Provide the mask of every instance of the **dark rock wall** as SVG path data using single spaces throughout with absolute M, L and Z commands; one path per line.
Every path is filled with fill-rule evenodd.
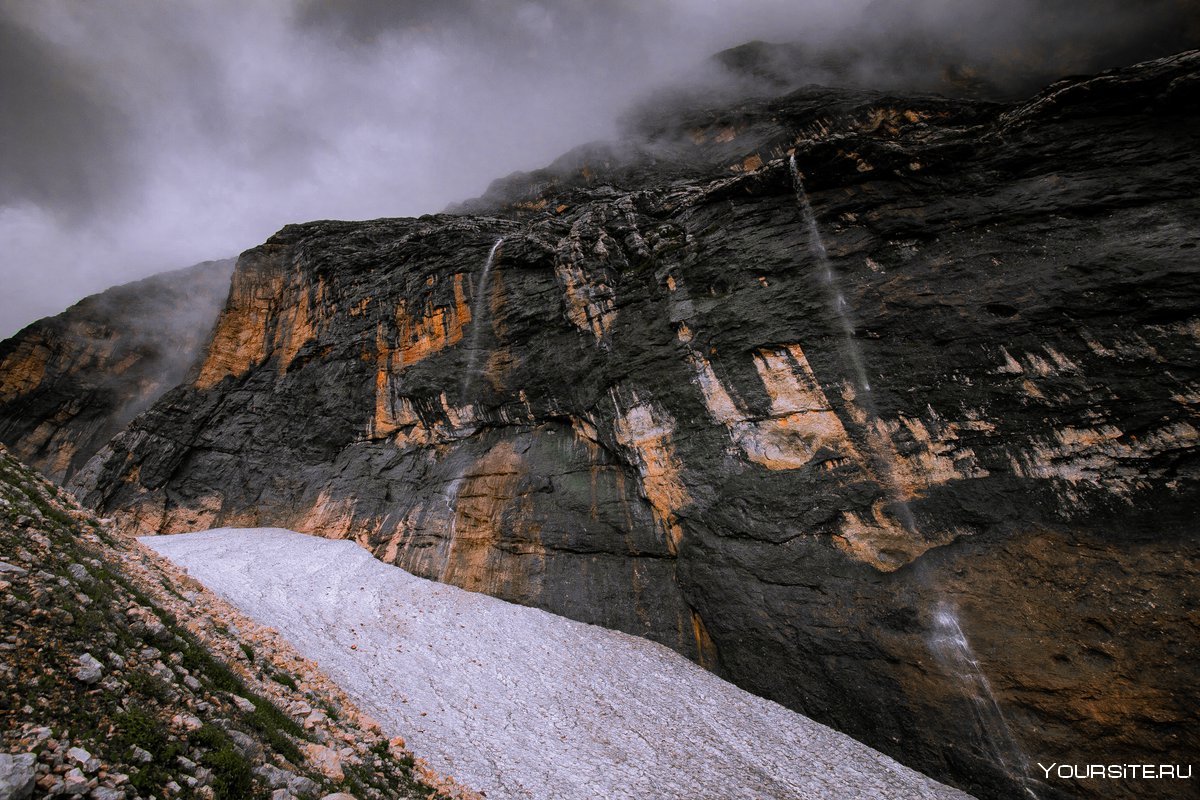
M 243 256 L 201 367 L 105 447 L 72 482 L 86 502 L 142 531 L 167 533 L 219 525 L 277 525 L 358 541 L 382 558 L 422 575 L 657 639 L 750 689 L 846 731 L 914 766 L 987 797 L 1017 796 L 1022 763 L 1159 763 L 1197 752 L 1197 402 L 1200 140 L 1195 109 L 1199 57 L 1195 53 L 1055 86 L 1023 106 L 813 90 L 726 110 L 671 112 L 635 146 L 583 149 L 546 171 L 499 182 L 464 215 L 291 226 Z M 1144 783 L 1051 781 L 1033 787 L 1039 797 L 1143 797 Z M 789 153 L 805 182 L 832 274 L 828 279 L 789 176 Z M 978 713 L 979 675 L 963 674 L 962 651 L 977 661 L 1005 719 Z M 1183 797 L 1184 784 L 1158 783 L 1154 790 Z
M 0 440 L 20 458 L 57 482 L 65 481 L 139 413 L 182 380 L 205 345 L 215 319 L 225 301 L 233 259 L 202 264 L 118 287 L 85 299 L 56 317 L 40 320 L 0 344 Z

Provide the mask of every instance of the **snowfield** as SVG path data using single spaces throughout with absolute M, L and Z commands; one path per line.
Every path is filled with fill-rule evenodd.
M 329 540 L 278 529 L 220 529 L 199 533 L 143 538 L 141 542 L 179 565 L 252 618 L 279 631 L 300 653 L 313 660 L 392 735 L 403 736 L 412 750 L 442 772 L 496 800 L 519 797 L 552 800 L 608 798 L 810 798 L 820 800 L 835 798 L 968 798 L 841 734 L 769 701 L 744 692 L 658 644 L 423 579 L 380 562 L 352 542 Z

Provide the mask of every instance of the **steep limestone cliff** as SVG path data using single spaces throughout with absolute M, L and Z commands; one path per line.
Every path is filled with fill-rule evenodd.
M 353 540 L 417 574 L 656 639 L 756 692 L 839 728 L 915 767 L 986 797 L 1014 797 L 1022 784 L 1043 798 L 1144 796 L 1138 782 L 1042 780 L 1029 763 L 1159 763 L 1197 752 L 1197 428 L 1197 276 L 1200 54 L 1195 52 L 1059 85 L 1016 105 L 816 89 L 720 109 L 678 108 L 645 117 L 629 143 L 583 147 L 542 172 L 510 177 L 454 213 L 412 219 L 291 225 L 242 257 L 200 368 L 108 444 L 72 481 L 83 500 L 141 533 L 266 524 Z M 1187 785 L 1159 783 L 1154 789 L 1181 797 Z
M 215 318 L 224 303 L 234 260 L 204 263 L 115 288 L 87 298 L 56 317 L 40 320 L 0 344 L 0 442 L 51 479 L 61 482 L 67 479 L 135 416 L 184 379 L 188 369 L 205 346 Z

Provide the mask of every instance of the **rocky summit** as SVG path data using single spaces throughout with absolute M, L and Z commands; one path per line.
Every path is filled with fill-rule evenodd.
M 707 105 L 685 96 L 631 113 L 624 139 L 576 149 L 543 170 L 510 176 L 448 213 L 411 219 L 293 224 L 239 258 L 225 302 L 189 375 L 130 422 L 102 408 L 87 430 L 122 429 L 69 478 L 81 501 L 137 535 L 268 525 L 352 540 L 414 574 L 659 641 L 748 690 L 848 733 L 908 765 L 984 798 L 1146 797 L 1146 781 L 1048 776 L 1037 764 L 1173 763 L 1200 751 L 1195 688 L 1200 677 L 1198 486 L 1200 159 L 1200 51 L 1086 77 L 1064 79 L 1023 102 L 1004 102 L 815 88 Z M 33 326 L 0 351 L 44 354 L 45 370 L 4 367 L 1 436 L 18 453 L 44 453 L 62 478 L 84 453 L 42 377 L 107 368 L 59 366 Z M 1152 791 L 1183 798 L 1195 785 L 1164 779 Z M 120 312 L 109 323 L 122 343 Z

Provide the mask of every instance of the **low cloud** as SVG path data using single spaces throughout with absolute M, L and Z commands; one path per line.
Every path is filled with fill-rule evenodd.
M 688 0 L 448 0 L 444 2 L 215 0 L 154 4 L 117 0 L 17 0 L 0 8 L 0 239 L 6 246 L 0 261 L 0 337 L 109 285 L 203 260 L 225 257 L 259 242 L 286 223 L 317 218 L 364 218 L 424 214 L 482 192 L 491 180 L 515 170 L 539 167 L 576 144 L 616 135 L 619 114 L 656 86 L 712 80 L 711 53 L 753 39 L 799 42 L 806 52 L 841 55 L 841 71 L 811 71 L 811 79 L 936 85 L 948 64 L 969 64 L 1002 91 L 1016 91 L 1063 71 L 1083 71 L 1182 48 L 1200 35 L 1195 2 L 1093 0 L 1082 13 L 1063 0 L 874 0 L 752 0 L 725 4 Z

